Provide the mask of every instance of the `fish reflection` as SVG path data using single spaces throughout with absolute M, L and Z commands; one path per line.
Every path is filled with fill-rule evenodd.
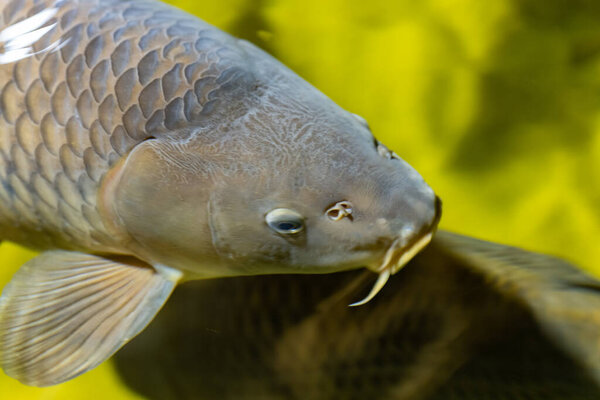
M 116 364 L 127 385 L 151 399 L 492 399 L 591 399 L 600 397 L 600 295 L 598 282 L 559 259 L 440 231 L 429 247 L 394 277 L 371 303 L 359 308 L 347 307 L 348 302 L 369 287 L 372 276 L 356 271 L 314 276 L 278 276 L 231 278 L 198 282 L 180 287 L 163 312 L 146 331 L 116 355 Z

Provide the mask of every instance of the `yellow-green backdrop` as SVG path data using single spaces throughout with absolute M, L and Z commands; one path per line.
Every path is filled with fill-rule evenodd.
M 375 135 L 420 171 L 445 202 L 442 228 L 562 256 L 593 273 L 600 274 L 596 261 L 600 255 L 600 25 L 600 2 L 576 0 L 398 0 L 170 0 L 172 4 L 185 9 L 227 31 L 253 41 L 276 56 L 348 110 L 366 117 Z M 122 385 L 109 362 L 71 382 L 46 389 L 28 388 L 5 376 L 0 377 L 0 399 L 83 399 L 94 393 L 114 400 L 139 398 Z M 0 247 L 0 284 L 5 283 L 18 266 L 35 254 L 4 242 Z

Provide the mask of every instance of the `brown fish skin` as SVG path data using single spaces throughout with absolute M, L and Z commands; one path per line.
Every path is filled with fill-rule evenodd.
M 46 252 L 24 265 L 5 288 L 0 299 L 0 363 L 7 373 L 30 385 L 45 386 L 68 380 L 99 364 L 150 323 L 177 283 L 187 279 L 275 273 L 324 273 L 366 266 L 381 273 L 375 292 L 406 258 L 428 243 L 440 217 L 440 201 L 414 169 L 374 139 L 364 120 L 342 109 L 272 57 L 252 45 L 232 37 L 183 12 L 152 0 L 11 0 L 0 7 L 0 239 L 14 241 Z
M 233 39 L 196 19 L 157 2 L 85 1 L 11 1 L 1 9 L 0 27 L 4 27 L 58 4 L 56 15 L 49 23 L 56 23 L 55 27 L 32 47 L 37 52 L 56 42 L 65 43 L 59 51 L 38 54 L 0 67 L 1 107 L 0 127 L 2 164 L 0 171 L 2 182 L 0 189 L 1 232 L 4 238 L 43 249 L 58 247 L 100 252 L 122 252 L 122 239 L 113 232 L 99 213 L 97 195 L 100 183 L 110 168 L 137 144 L 155 135 L 166 134 L 188 119 L 180 113 L 187 110 L 201 111 L 218 85 L 217 81 L 235 53 L 225 55 L 221 48 Z
M 56 26 L 32 47 L 37 52 L 54 43 L 64 43 L 59 51 L 38 54 L 0 67 L 2 158 L 0 198 L 2 216 L 0 222 L 4 238 L 41 249 L 58 247 L 96 253 L 137 254 L 140 258 L 168 265 L 184 263 L 193 272 L 199 254 L 212 266 L 223 258 L 213 252 L 213 241 L 199 242 L 197 237 L 210 237 L 207 231 L 197 232 L 198 222 L 207 220 L 204 208 L 179 210 L 177 199 L 194 196 L 200 204 L 208 202 L 207 193 L 216 196 L 214 186 L 252 182 L 247 186 L 256 187 L 256 175 L 272 169 L 274 160 L 283 169 L 307 170 L 307 166 L 314 166 L 317 173 L 275 177 L 269 182 L 258 183 L 268 192 L 276 188 L 298 192 L 301 185 L 323 190 L 325 205 L 336 201 L 328 168 L 349 189 L 356 176 L 368 176 L 370 167 L 376 175 L 371 181 L 376 190 L 359 190 L 368 179 L 356 181 L 357 202 L 373 203 L 373 197 L 388 194 L 385 188 L 403 184 L 382 178 L 383 174 L 398 175 L 397 166 L 389 166 L 387 171 L 379 171 L 380 165 L 367 165 L 362 159 L 371 149 L 364 144 L 373 140 L 369 132 L 352 135 L 336 135 L 337 143 L 332 143 L 329 135 L 316 135 L 311 131 L 352 132 L 364 128 L 319 92 L 261 51 L 169 6 L 149 1 L 86 0 L 57 2 Z M 174 193 L 173 198 L 162 196 L 142 203 L 150 208 L 141 212 L 139 197 L 149 199 L 139 186 L 136 193 L 124 193 L 118 205 L 122 210 L 100 210 L 97 193 L 106 173 L 137 145 L 150 138 L 157 139 L 139 150 L 145 158 L 139 168 L 148 175 L 132 179 L 152 181 L 153 192 Z M 385 208 L 404 207 L 424 220 L 416 225 L 426 225 L 433 219 L 432 192 L 409 166 L 402 166 L 402 174 L 410 174 L 423 187 L 424 193 L 402 193 Z M 52 6 L 55 2 L 10 2 L 2 11 L 2 27 Z M 189 233 L 189 238 L 168 244 L 171 233 L 148 238 L 158 225 L 174 221 L 178 234 Z M 181 242 L 194 246 L 193 256 L 173 261 L 173 249 L 182 246 Z M 145 214 L 159 217 L 151 220 L 138 217 Z M 214 275 L 222 275 L 225 267 L 220 265 Z M 126 229 L 113 222 L 120 219 L 127 225 Z M 187 188 L 173 181 L 190 181 Z M 430 210 L 412 212 L 419 205 Z M 169 254 L 154 255 L 162 247 Z M 137 152 L 126 161 L 133 165 Z M 381 231 L 371 235 L 381 241 Z M 157 188 L 158 183 L 166 181 L 165 188 Z M 297 142 L 290 147 L 290 134 Z M 350 147 L 359 155 L 342 150 Z M 313 203 L 311 192 L 305 202 Z
M 584 400 L 600 398 L 600 283 L 561 259 L 441 231 L 370 304 L 357 308 L 346 307 L 371 278 L 359 270 L 316 276 L 277 275 L 206 280 L 183 284 L 150 327 L 113 358 L 124 382 L 147 399 L 259 399 L 268 400 L 292 399 L 495 400 Z

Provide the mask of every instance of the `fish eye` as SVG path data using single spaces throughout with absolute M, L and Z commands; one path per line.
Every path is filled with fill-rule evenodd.
M 352 116 L 362 125 L 368 130 L 371 131 L 370 127 L 368 123 L 365 118 L 357 114 L 352 113 Z
M 400 160 L 400 157 L 395 153 L 391 151 L 382 143 L 373 137 L 373 142 L 375 149 L 380 156 L 385 159 L 392 160 Z
M 284 208 L 276 208 L 278 209 L 271 210 L 265 217 L 266 222 L 269 227 L 276 232 L 282 234 L 294 234 L 304 230 L 304 219 L 301 214 L 293 210 Z
M 375 149 L 380 156 L 385 159 L 390 159 L 392 158 L 392 154 L 388 148 L 382 143 L 377 140 L 377 139 L 373 137 L 373 144 L 375 148 Z

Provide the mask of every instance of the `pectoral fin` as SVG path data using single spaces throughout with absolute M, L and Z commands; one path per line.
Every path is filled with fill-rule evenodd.
M 28 385 L 37 386 L 47 386 L 66 381 L 100 364 L 136 335 L 150 322 L 169 296 L 180 277 L 180 273 L 164 273 L 140 262 L 122 258 L 110 259 L 82 253 L 63 251 L 49 251 L 27 262 L 15 275 L 5 288 L 0 299 L 0 363 L 7 374 Z

